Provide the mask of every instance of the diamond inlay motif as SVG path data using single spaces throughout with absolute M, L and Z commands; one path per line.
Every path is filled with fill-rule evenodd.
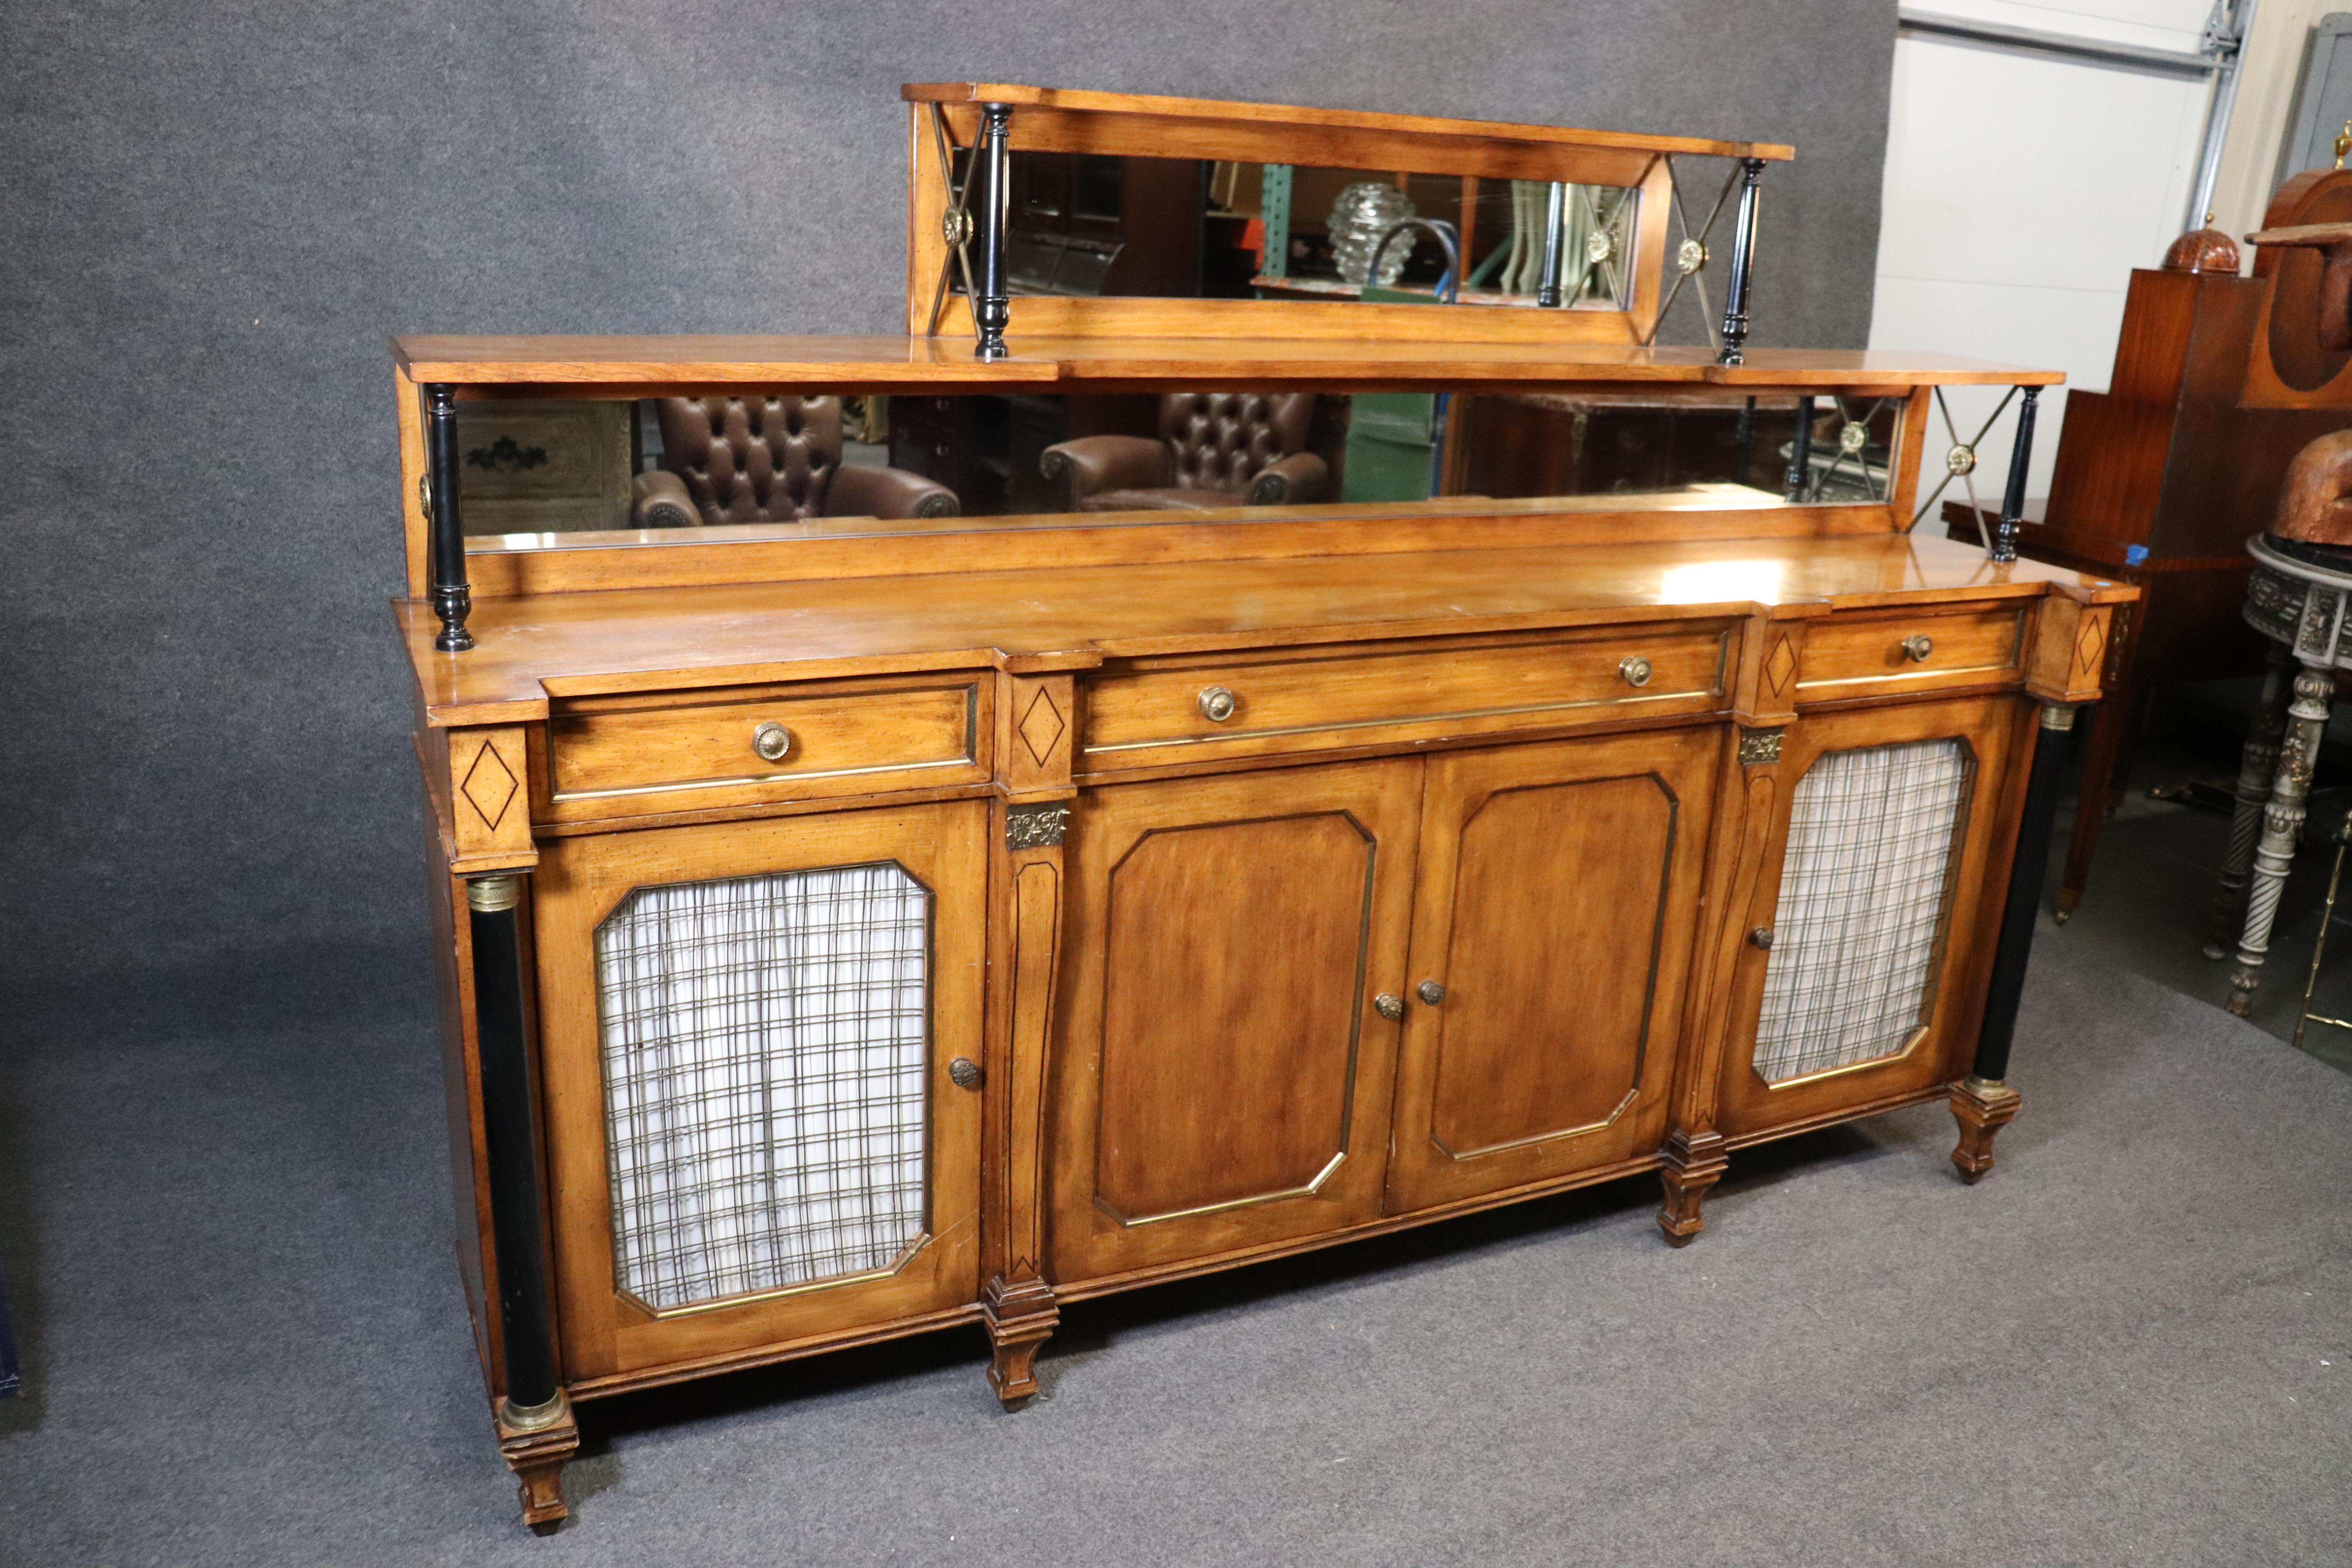
M 1784 635 L 1779 640 L 1766 665 L 1764 672 L 1769 689 L 1775 695 L 1784 690 L 1794 670 L 1796 660 L 1791 649 L 1790 638 Z
M 459 790 L 489 828 L 495 830 L 517 791 L 517 780 L 492 743 L 486 742 L 480 746 Z
M 2100 618 L 2086 614 L 2083 618 L 2077 642 L 2077 670 L 2086 673 L 2095 670 L 2104 647 Z
M 1065 721 L 1045 688 L 1040 687 L 1022 720 L 1017 731 L 1036 763 L 1042 767 L 1053 753 L 1065 730 Z

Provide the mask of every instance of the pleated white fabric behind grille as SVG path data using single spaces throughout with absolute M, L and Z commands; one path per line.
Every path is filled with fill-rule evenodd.
M 929 895 L 903 868 L 885 863 L 637 889 L 598 928 L 596 938 L 616 1284 L 649 1307 L 669 1308 L 884 1267 L 923 1230 Z
M 1948 878 L 1974 763 L 1960 742 L 1939 740 L 1824 753 L 1797 784 L 1753 1059 L 1758 1074 L 1771 1084 L 1896 1053 L 1922 1022 L 1940 935 Z

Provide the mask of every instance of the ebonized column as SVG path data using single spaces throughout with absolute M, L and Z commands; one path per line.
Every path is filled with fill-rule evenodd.
M 1734 242 L 1721 329 L 1720 363 L 1736 364 L 1743 362 L 1745 342 L 1748 332 L 1750 287 L 1760 207 L 1760 178 L 1765 166 L 1762 159 L 1742 159 L 1740 199 L 1735 220 Z
M 1999 563 L 2018 560 L 2017 537 L 2021 520 L 2032 455 L 2040 388 L 2036 386 L 2021 387 L 2021 396 L 2004 497 L 1990 558 Z
M 475 640 L 465 626 L 471 608 L 458 497 L 459 458 L 454 387 L 436 383 L 426 387 L 428 438 L 427 443 L 431 577 L 430 598 L 441 626 L 435 645 L 437 650 L 454 652 L 472 648 Z
M 1791 502 L 1802 502 L 1810 481 L 1810 455 L 1813 423 L 1816 416 L 1816 399 L 1810 395 L 1799 397 L 1797 404 L 1796 422 L 1791 442 L 1790 463 L 1784 480 L 1785 500 Z
M 1954 1090 L 1949 1103 L 1962 1132 L 1951 1160 L 1965 1180 L 1973 1183 L 1994 1165 L 1991 1144 L 1994 1133 L 2017 1113 L 2021 1097 L 2004 1082 L 2049 859 L 2057 797 L 2072 747 L 2076 709 L 2062 703 L 2042 704 L 1972 1071 Z
M 974 353 L 982 360 L 1003 359 L 1009 355 L 1004 335 L 1009 322 L 1009 295 L 1003 258 L 1009 218 L 1009 123 L 1013 107 L 1000 102 L 982 105 L 982 123 L 976 153 L 983 178 L 978 237 L 982 252 L 977 297 L 972 303 L 978 341 Z
M 520 874 L 498 874 L 470 880 L 467 886 L 472 943 L 474 994 L 488 1180 L 491 1201 L 494 1253 L 499 1275 L 497 1312 L 507 1387 L 499 1419 L 511 1429 L 527 1431 L 562 1420 L 566 1408 L 558 1380 L 547 1279 L 527 1025 L 524 1011 L 518 908 L 524 883 Z

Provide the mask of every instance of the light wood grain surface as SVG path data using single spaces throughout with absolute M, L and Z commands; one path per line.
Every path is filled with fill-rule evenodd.
M 1945 540 L 1885 535 L 1832 539 L 1668 542 L 1034 570 L 938 576 L 579 593 L 483 600 L 469 621 L 478 646 L 459 656 L 434 652 L 430 609 L 412 599 L 395 605 L 431 724 L 511 722 L 545 716 L 548 696 L 961 668 L 1088 668 L 1104 658 L 1742 614 L 1754 605 L 1817 604 L 1845 608 L 1895 602 L 2036 597 L 2053 590 L 2097 602 L 2129 600 L 2135 591 L 2087 574 L 2026 561 L 1995 567 L 1975 549 Z

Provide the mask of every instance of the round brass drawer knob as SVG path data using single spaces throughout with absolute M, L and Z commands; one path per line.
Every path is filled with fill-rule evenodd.
M 1210 721 L 1221 723 L 1229 720 L 1236 710 L 1237 700 L 1234 693 L 1224 687 L 1213 685 L 1202 690 L 1198 698 L 1198 709 L 1202 715 Z
M 1650 661 L 1644 657 L 1634 655 L 1622 658 L 1618 668 L 1620 675 L 1629 685 L 1639 688 L 1646 685 L 1652 678 L 1653 670 Z
M 950 1063 L 949 1075 L 955 1086 L 967 1089 L 976 1089 L 982 1083 L 983 1075 L 980 1066 L 969 1058 L 957 1057 Z
M 1901 650 L 1913 662 L 1924 662 L 1932 655 L 1934 644 L 1930 637 L 1923 634 L 1916 634 L 1904 639 L 1900 645 Z
M 759 757 L 772 763 L 782 761 L 792 750 L 793 739 L 790 731 L 782 725 L 771 721 L 759 724 L 753 732 L 752 748 Z
M 1432 1006 L 1436 1006 L 1444 1002 L 1448 993 L 1446 987 L 1434 980 L 1423 980 L 1416 988 L 1417 994 L 1423 1003 Z
M 1381 1017 L 1392 1022 L 1401 1020 L 1404 1012 L 1404 1004 L 1401 998 L 1392 994 L 1383 992 L 1377 994 L 1373 1001 L 1375 1008 Z

